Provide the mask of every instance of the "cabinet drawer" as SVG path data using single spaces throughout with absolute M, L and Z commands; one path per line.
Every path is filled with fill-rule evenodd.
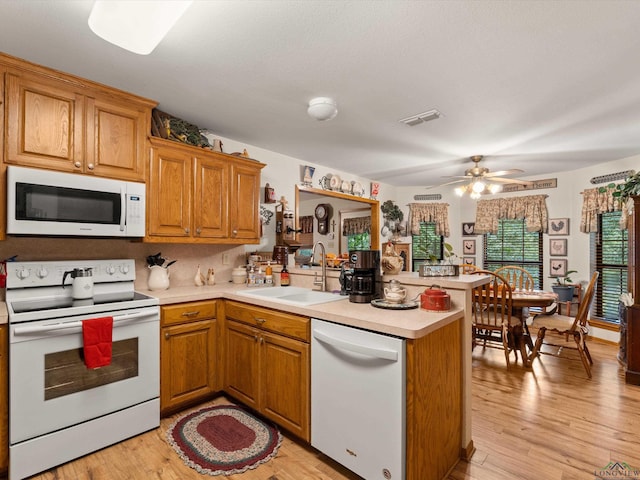
M 194 302 L 165 306 L 161 307 L 161 322 L 163 326 L 193 321 L 210 318 L 215 318 L 216 314 L 216 301 L 203 301 L 201 302 Z
M 309 342 L 310 336 L 310 318 L 279 311 L 231 301 L 225 302 L 225 316 L 240 322 L 261 328 L 265 330 L 284 335 L 301 340 L 305 342 Z

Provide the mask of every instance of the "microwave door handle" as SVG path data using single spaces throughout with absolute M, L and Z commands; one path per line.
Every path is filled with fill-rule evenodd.
M 121 186 L 120 190 L 121 204 L 120 228 L 120 231 L 124 232 L 125 230 L 126 210 L 127 206 L 126 201 L 126 192 L 124 186 Z

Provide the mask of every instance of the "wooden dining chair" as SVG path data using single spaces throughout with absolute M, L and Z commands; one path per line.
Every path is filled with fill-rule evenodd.
M 543 316 L 539 315 L 534 318 L 533 327 L 539 327 L 533 350 L 530 356 L 531 361 L 541 354 L 547 354 L 571 360 L 571 356 L 559 356 L 564 349 L 576 350 L 589 378 L 592 378 L 591 367 L 593 361 L 587 346 L 588 326 L 588 313 L 594 297 L 599 273 L 595 272 L 592 276 L 580 304 L 575 318 L 563 315 Z M 541 350 L 544 345 L 557 348 L 551 352 Z M 550 332 L 554 334 L 554 339 L 550 342 L 546 335 Z M 565 342 L 559 343 L 563 336 Z M 570 341 L 574 342 L 575 346 L 571 345 Z
M 512 289 L 506 280 L 495 272 L 484 270 L 477 270 L 469 273 L 473 275 L 485 275 L 490 276 L 490 282 L 473 288 L 472 293 L 473 302 L 472 309 L 472 348 L 481 343 L 485 347 L 500 348 L 504 350 L 507 367 L 510 367 L 510 352 L 514 351 L 516 362 L 518 357 L 514 337 L 514 327 L 520 325 L 520 320 L 512 317 Z
M 495 273 L 503 277 L 510 286 L 515 290 L 529 291 L 534 289 L 534 279 L 530 273 L 522 267 L 513 265 L 506 265 L 495 270 Z

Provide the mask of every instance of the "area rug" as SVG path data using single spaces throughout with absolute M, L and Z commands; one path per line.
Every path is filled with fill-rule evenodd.
M 220 405 L 205 408 L 186 414 L 175 421 L 166 432 L 168 441 L 187 465 L 201 473 L 211 475 L 229 475 L 241 473 L 265 463 L 276 455 L 282 440 L 282 435 L 276 427 L 268 424 L 235 405 Z

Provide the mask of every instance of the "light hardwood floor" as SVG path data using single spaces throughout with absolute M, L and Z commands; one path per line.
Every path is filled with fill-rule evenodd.
M 640 462 L 640 387 L 626 385 L 616 358 L 617 347 L 591 341 L 590 346 L 594 360 L 593 379 L 588 381 L 580 361 L 568 362 L 547 356 L 535 361 L 532 370 L 523 370 L 519 363 L 507 371 L 502 350 L 476 348 L 473 357 L 473 438 L 477 451 L 470 462 L 460 462 L 451 473 L 447 480 L 512 480 L 523 479 L 540 480 L 595 479 L 594 471 L 599 471 L 611 461 L 620 461 L 637 468 Z M 161 428 L 134 438 L 44 473 L 32 478 L 40 480 L 104 480 L 149 479 L 186 480 L 208 478 L 185 466 L 164 440 L 165 431 L 173 418 L 162 419 Z M 227 477 L 231 480 L 355 480 L 360 479 L 320 454 L 290 439 L 285 439 L 277 457 L 268 463 L 246 473 Z M 226 402 L 223 397 L 212 403 Z

